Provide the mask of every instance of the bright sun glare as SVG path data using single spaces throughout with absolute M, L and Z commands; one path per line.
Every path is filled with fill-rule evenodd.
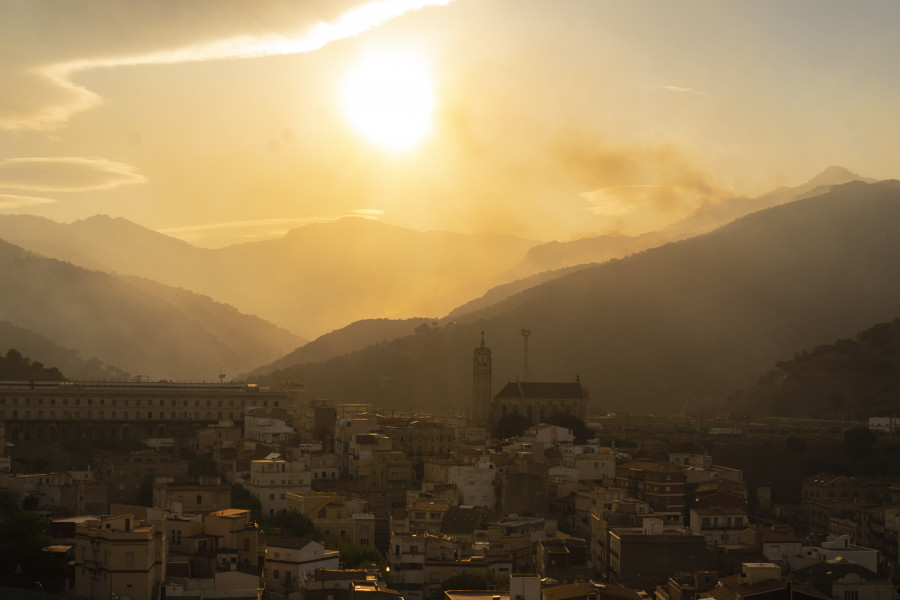
M 345 75 L 340 91 L 340 101 L 344 115 L 356 131 L 371 142 L 387 150 L 396 151 L 408 150 L 418 145 L 430 132 L 435 101 L 432 78 L 427 65 L 416 57 L 397 53 L 366 56 Z

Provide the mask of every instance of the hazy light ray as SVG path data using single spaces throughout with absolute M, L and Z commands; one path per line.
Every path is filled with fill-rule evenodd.
M 348 11 L 330 23 L 322 22 L 298 32 L 292 37 L 274 34 L 262 37 L 248 35 L 229 38 L 208 43 L 161 51 L 126 56 L 80 59 L 44 65 L 36 70 L 39 74 L 72 94 L 74 99 L 65 104 L 43 108 L 36 116 L 0 120 L 0 129 L 44 129 L 63 122 L 76 113 L 92 108 L 102 103 L 102 98 L 90 90 L 73 82 L 72 78 L 79 72 L 91 69 L 128 66 L 157 65 L 232 59 L 241 59 L 313 52 L 332 42 L 353 37 L 407 13 L 432 6 L 446 6 L 454 0 L 376 0 Z

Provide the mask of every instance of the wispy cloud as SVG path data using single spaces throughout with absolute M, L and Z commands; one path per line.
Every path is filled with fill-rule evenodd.
M 673 85 L 646 85 L 642 87 L 647 89 L 663 91 L 684 94 L 702 95 L 704 92 L 693 88 Z
M 0 161 L 0 188 L 23 190 L 69 192 L 109 189 L 129 184 L 143 183 L 146 179 L 131 165 L 100 158 L 72 157 L 56 157 L 54 158 L 14 158 Z
M 11 210 L 29 208 L 40 205 L 51 204 L 55 203 L 55 200 L 49 198 L 4 194 L 0 194 L 0 210 Z
M 298 27 L 296 31 L 240 34 L 204 42 L 112 56 L 97 56 L 95 52 L 87 52 L 85 57 L 59 60 L 37 64 L 8 65 L 3 69 L 21 90 L 24 101 L 0 107 L 0 130 L 46 129 L 58 126 L 77 113 L 92 108 L 103 101 L 98 94 L 73 82 L 77 73 L 93 69 L 145 65 L 157 65 L 204 61 L 251 58 L 312 52 L 332 42 L 353 37 L 412 11 L 432 6 L 448 5 L 453 0 L 375 0 L 348 10 L 331 21 Z
M 376 218 L 386 213 L 382 209 L 374 209 L 362 208 L 360 209 L 355 209 L 351 212 L 355 215 L 368 218 Z

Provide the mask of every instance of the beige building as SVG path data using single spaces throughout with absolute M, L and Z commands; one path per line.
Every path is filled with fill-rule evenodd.
M 218 423 L 202 427 L 196 429 L 196 449 L 201 452 L 211 452 L 217 448 L 237 448 L 241 439 L 242 435 L 241 427 L 236 425 L 231 421 L 223 421 Z
M 231 550 L 237 564 L 230 567 L 245 565 L 255 565 L 257 561 L 259 534 L 256 523 L 250 521 L 250 511 L 242 509 L 228 509 L 209 513 L 203 516 L 204 530 L 206 534 L 218 537 L 218 547 L 220 554 L 224 554 L 224 550 Z
M 357 463 L 356 474 L 359 482 L 378 490 L 389 492 L 391 497 L 391 503 L 396 506 L 404 505 L 406 501 L 406 491 L 412 487 L 413 475 L 412 463 L 402 451 L 373 451 L 369 456 L 368 460 L 361 458 Z
M 692 533 L 703 536 L 708 546 L 729 545 L 739 543 L 741 533 L 745 530 L 749 523 L 746 510 L 742 508 L 724 507 L 698 507 L 690 509 L 690 515 L 689 526 Z
M 390 519 L 377 517 L 367 510 L 366 501 L 359 499 L 348 500 L 343 496 L 334 492 L 305 491 L 297 493 L 288 493 L 286 500 L 287 511 L 293 510 L 309 518 L 323 534 L 349 538 L 357 545 L 377 547 L 382 552 L 386 550 L 390 528 Z
M 409 528 L 411 532 L 420 533 L 440 534 L 444 516 L 450 508 L 451 504 L 445 501 L 436 500 L 424 498 L 420 498 L 411 501 L 408 506 Z
M 111 503 L 139 504 L 139 493 L 143 483 L 151 482 L 158 477 L 169 477 L 175 480 L 185 480 L 188 474 L 188 461 L 177 458 L 171 454 L 149 450 L 126 453 L 109 453 L 95 456 L 96 478 L 109 482 L 109 499 Z
M 311 483 L 311 473 L 309 469 L 308 461 L 305 457 L 301 460 L 289 461 L 274 457 L 269 459 L 250 461 L 249 479 L 241 480 L 242 485 L 260 500 L 263 515 L 271 515 L 286 508 L 286 498 L 288 493 L 309 490 Z
M 452 485 L 457 489 L 456 503 L 460 505 L 477 506 L 484 506 L 495 509 L 497 505 L 496 491 L 497 471 L 496 465 L 485 456 L 470 460 L 428 458 L 424 464 L 424 480 L 433 483 L 444 483 Z
M 229 485 L 223 483 L 220 478 L 212 476 L 201 476 L 197 482 L 177 481 L 171 478 L 157 478 L 154 483 L 153 490 L 153 506 L 160 509 L 172 511 L 178 513 L 207 513 L 231 507 L 231 489 Z
M 347 476 L 351 476 L 351 471 L 350 456 L 352 455 L 351 446 L 357 434 L 366 434 L 379 431 L 380 426 L 377 416 L 373 415 L 357 415 L 359 416 L 339 418 L 336 422 L 335 433 L 334 452 L 342 457 L 341 470 L 342 475 Z
M 340 569 L 340 555 L 338 551 L 328 550 L 320 543 L 311 540 L 284 536 L 263 535 L 261 540 L 265 547 L 264 586 L 271 598 L 278 599 L 282 598 L 289 599 L 299 598 L 306 579 L 311 576 L 316 569 Z
M 346 454 L 344 458 L 347 462 L 347 473 L 351 479 L 367 484 L 371 483 L 373 458 L 375 453 L 392 451 L 393 440 L 382 434 L 378 433 L 360 433 L 352 436 L 347 446 Z
M 419 419 L 398 419 L 390 424 L 384 424 L 380 431 L 393 441 L 393 449 L 403 452 L 414 462 L 421 462 L 426 457 L 445 457 L 458 448 L 459 444 L 455 429 L 452 425 L 438 421 Z
M 31 497 L 36 503 L 37 510 L 51 511 L 57 514 L 82 515 L 89 514 L 107 514 L 109 506 L 109 485 L 107 481 L 96 481 L 91 471 L 69 471 L 65 472 L 32 474 L 8 473 L 0 473 L 0 491 L 8 491 L 20 505 L 26 498 Z
M 137 521 L 133 515 L 122 515 L 96 520 L 89 520 L 77 525 L 75 542 L 74 591 L 78 596 L 100 600 L 126 595 L 133 600 L 155 600 L 158 596 L 159 587 L 166 577 L 165 569 L 167 553 L 163 528 L 158 525 Z

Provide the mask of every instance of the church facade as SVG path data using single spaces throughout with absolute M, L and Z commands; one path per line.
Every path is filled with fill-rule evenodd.
M 501 419 L 510 414 L 520 414 L 526 417 L 532 425 L 545 421 L 550 416 L 558 413 L 574 416 L 586 422 L 588 393 L 577 376 L 575 382 L 531 382 L 523 381 L 509 382 L 494 396 L 490 410 L 490 422 L 492 427 Z
M 577 375 L 574 382 L 541 382 L 521 381 L 509 382 L 495 395 L 491 397 L 492 369 L 491 349 L 487 347 L 482 333 L 481 343 L 473 352 L 473 377 L 472 424 L 481 427 L 493 428 L 501 418 L 511 414 L 519 414 L 525 416 L 533 426 L 558 413 L 575 416 L 584 422 L 587 418 L 588 391 L 581 383 L 580 379 Z

